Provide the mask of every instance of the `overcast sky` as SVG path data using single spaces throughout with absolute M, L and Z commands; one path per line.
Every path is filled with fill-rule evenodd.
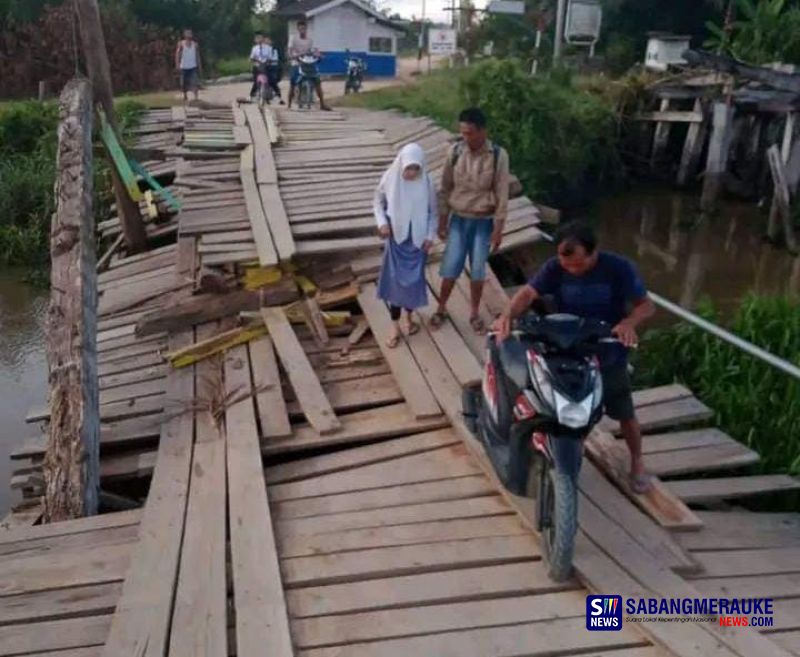
M 412 15 L 418 18 L 421 16 L 423 0 L 377 0 L 377 4 L 381 9 L 387 8 L 392 12 L 396 12 L 400 14 L 404 17 L 411 18 Z M 425 0 L 426 8 L 426 16 L 436 21 L 448 21 L 452 15 L 452 12 L 444 11 L 444 8 L 452 5 L 452 0 Z M 476 7 L 482 8 L 486 6 L 488 0 L 475 0 Z

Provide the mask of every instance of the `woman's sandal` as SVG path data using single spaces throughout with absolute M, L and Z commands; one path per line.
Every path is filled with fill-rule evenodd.
M 486 332 L 486 326 L 482 318 L 478 316 L 470 318 L 470 324 L 475 333 L 479 335 L 484 335 Z
M 420 331 L 420 324 L 414 321 L 409 321 L 407 328 L 407 335 L 412 336 L 416 334 Z
M 397 348 L 400 342 L 400 335 L 394 335 L 387 339 L 386 346 L 390 349 Z
M 429 323 L 432 329 L 438 329 L 449 319 L 449 315 L 445 312 L 441 312 L 437 311 L 430 318 Z

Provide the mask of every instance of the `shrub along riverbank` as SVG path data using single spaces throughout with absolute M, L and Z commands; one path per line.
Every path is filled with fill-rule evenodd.
M 617 153 L 618 129 L 614 103 L 608 96 L 581 88 L 566 74 L 555 73 L 548 77 L 531 78 L 518 61 L 511 60 L 488 60 L 465 69 L 439 71 L 419 79 L 414 85 L 384 89 L 348 97 L 342 103 L 377 109 L 398 109 L 411 114 L 430 117 L 443 127 L 455 130 L 459 111 L 468 105 L 479 105 L 489 117 L 491 137 L 508 150 L 514 171 L 520 178 L 528 195 L 542 202 L 567 207 L 588 203 L 620 175 L 621 169 Z
M 639 386 L 663 385 L 677 381 L 686 385 L 705 403 L 715 411 L 717 425 L 730 435 L 758 452 L 762 456 L 761 469 L 765 472 L 786 472 L 800 475 L 800 381 L 746 354 L 740 350 L 689 324 L 681 323 L 672 327 L 648 332 L 636 357 L 636 379 Z M 737 335 L 796 365 L 800 365 L 800 302 L 783 297 L 750 296 L 745 299 L 729 324 L 730 330 Z M 707 303 L 697 312 L 717 324 L 723 324 L 711 304 Z
M 0 265 L 21 265 L 39 268 L 46 268 L 49 255 L 49 235 L 51 216 L 55 209 L 54 190 L 57 138 L 58 108 L 57 103 L 41 103 L 33 101 L 6 103 L 0 109 Z M 95 158 L 95 179 L 96 217 L 100 220 L 108 214 L 112 196 L 109 177 L 105 162 Z M 125 101 L 117 106 L 118 119 L 123 130 L 135 124 L 142 105 Z

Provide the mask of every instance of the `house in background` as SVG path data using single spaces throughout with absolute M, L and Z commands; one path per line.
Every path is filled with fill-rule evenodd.
M 366 61 L 368 76 L 396 76 L 397 39 L 404 31 L 401 27 L 360 0 L 295 0 L 281 5 L 274 11 L 275 15 L 288 19 L 289 40 L 297 33 L 297 21 L 303 20 L 307 21 L 309 34 L 315 45 L 324 55 L 319 67 L 321 74 L 344 74 L 346 70 L 345 58 L 348 48 L 351 54 L 360 56 Z

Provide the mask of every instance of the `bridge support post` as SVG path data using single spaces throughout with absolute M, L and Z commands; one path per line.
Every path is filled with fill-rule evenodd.
M 100 429 L 96 339 L 97 317 L 97 285 L 93 205 L 92 131 L 93 119 L 92 87 L 86 79 L 74 79 L 66 85 L 60 99 L 56 188 L 57 210 L 53 217 L 51 235 L 51 294 L 47 320 L 46 342 L 50 390 L 50 411 L 49 434 L 43 469 L 45 482 L 44 517 L 46 522 L 58 521 L 97 513 L 99 481 L 99 439 Z
M 97 0 L 76 0 L 76 7 L 78 14 L 83 55 L 96 100 L 101 106 L 108 120 L 119 136 L 113 102 L 113 91 L 109 63 Z M 147 245 L 146 232 L 138 204 L 131 199 L 112 162 L 110 168 L 115 194 L 117 211 L 120 221 L 128 252 L 133 253 L 145 250 Z

